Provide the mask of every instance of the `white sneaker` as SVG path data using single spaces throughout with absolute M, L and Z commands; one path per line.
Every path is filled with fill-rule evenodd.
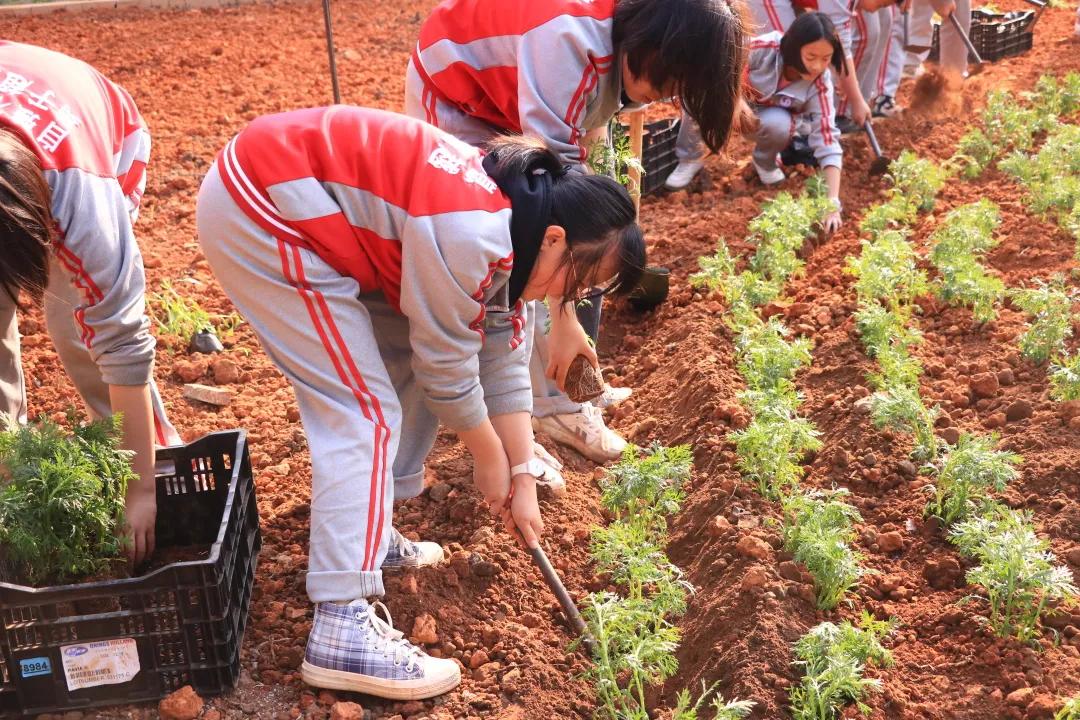
M 546 450 L 540 443 L 534 442 L 534 455 L 546 466 L 543 478 L 538 479 L 537 484 L 538 489 L 546 490 L 556 497 L 562 497 L 566 491 L 566 482 L 560 471 L 563 469 L 563 464 Z
M 594 405 L 602 409 L 616 406 L 620 404 L 631 397 L 633 390 L 627 387 L 614 387 L 605 383 L 604 390 L 600 396 L 592 401 Z
M 347 605 L 325 602 L 317 603 L 301 672 L 304 682 L 314 687 L 362 693 L 393 700 L 420 700 L 448 692 L 460 683 L 460 671 L 456 662 L 448 659 L 432 658 L 410 642 L 401 631 L 394 629 L 389 612 L 381 602 L 368 603 L 364 600 L 355 600 Z M 380 609 L 386 620 L 379 616 Z
M 391 527 L 389 547 L 381 569 L 387 571 L 436 565 L 443 561 L 445 555 L 441 546 L 437 543 L 425 541 L 412 541 L 405 537 L 395 528 Z
M 665 182 L 665 187 L 672 190 L 678 190 L 686 188 L 703 168 L 704 163 L 700 161 L 680 161 Z
M 754 160 L 752 160 L 753 166 L 757 173 L 759 178 L 764 185 L 774 185 L 784 181 L 786 176 L 781 168 L 777 166 L 770 170 L 764 169 Z
M 534 430 L 548 435 L 558 442 L 572 448 L 597 463 L 604 463 L 616 460 L 621 456 L 626 444 L 625 440 L 605 426 L 602 411 L 593 405 L 585 404 L 582 410 L 576 413 L 558 414 L 532 419 Z

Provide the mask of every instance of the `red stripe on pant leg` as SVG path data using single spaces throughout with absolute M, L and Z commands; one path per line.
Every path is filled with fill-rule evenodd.
M 294 275 L 290 267 L 286 243 L 278 239 L 278 247 L 284 276 L 287 282 L 295 288 L 306 306 L 310 318 L 331 361 L 340 380 L 353 394 L 365 419 L 376 425 L 376 434 L 374 442 L 375 450 L 373 460 L 372 489 L 369 501 L 369 529 L 372 525 L 371 516 L 371 502 L 375 498 L 376 474 L 379 464 L 379 426 L 374 421 L 365 399 L 361 393 L 353 386 L 332 345 L 320 318 L 316 305 L 311 296 L 315 293 L 305 282 L 301 284 Z M 370 533 L 369 531 L 362 569 L 366 568 L 370 545 Z M 295 258 L 299 260 L 298 247 L 292 246 Z
M 878 96 L 885 94 L 884 88 L 886 78 L 892 40 L 892 27 L 887 37 L 879 68 L 876 91 Z
M 338 329 L 323 295 L 310 287 L 305 277 L 298 246 L 293 246 L 293 258 L 298 280 L 312 295 L 335 344 L 355 384 L 350 386 L 360 393 L 360 397 L 370 402 L 376 416 L 375 451 L 375 460 L 373 464 L 372 485 L 369 502 L 368 531 L 367 544 L 363 569 L 368 572 L 374 570 L 374 560 L 380 543 L 383 526 L 385 519 L 381 501 L 385 498 L 386 468 L 386 456 L 390 430 L 385 421 L 379 400 L 367 387 Z M 377 521 L 373 516 L 371 508 L 377 500 Z
M 775 31 L 784 32 L 785 30 L 782 26 L 772 0 L 763 0 L 763 5 Z

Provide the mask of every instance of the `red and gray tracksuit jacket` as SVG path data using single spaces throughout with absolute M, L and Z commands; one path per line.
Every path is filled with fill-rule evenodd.
M 572 167 L 581 167 L 587 152 L 580 144 L 585 133 L 604 126 L 623 107 L 620 65 L 611 41 L 615 0 L 443 0 L 421 27 L 419 41 L 409 62 L 436 97 L 501 130 L 540 136 Z
M 822 12 L 832 21 L 847 55 L 853 56 L 852 39 L 852 23 L 857 11 L 856 0 L 751 0 L 751 2 L 761 4 L 764 16 L 768 18 L 770 24 L 765 30 L 784 32 L 788 29 L 785 18 L 794 16 L 779 5 L 784 4 L 789 5 L 792 12 L 796 9 L 803 12 L 814 11 Z
M 52 212 L 61 234 L 55 253 L 57 263 L 84 300 L 73 313 L 82 338 L 107 385 L 141 385 L 151 381 L 155 345 L 144 310 L 145 281 L 141 257 L 132 228 L 146 182 L 145 172 L 150 152 L 150 134 L 130 95 L 85 63 L 53 51 L 29 45 L 0 41 L 0 127 L 16 132 L 39 159 L 52 194 Z
M 789 111 L 793 117 L 806 114 L 810 127 L 809 143 L 821 167 L 842 166 L 842 150 L 839 133 L 835 125 L 831 71 L 827 71 L 812 82 L 801 79 L 789 83 L 783 78 L 784 62 L 780 50 L 781 32 L 770 32 L 756 37 L 751 41 L 747 70 L 747 84 L 752 92 L 751 102 L 760 107 L 777 107 Z
M 412 367 L 432 412 L 448 427 L 457 430 L 475 427 L 490 415 L 531 409 L 531 395 L 524 341 L 525 304 L 519 300 L 510 308 L 507 284 L 514 260 L 510 232 L 511 203 L 482 168 L 480 151 L 419 120 L 377 110 L 342 105 L 294 111 L 256 119 L 224 148 L 217 158 L 218 173 L 233 199 L 249 218 L 282 242 L 310 249 L 341 274 L 356 279 L 363 293 L 378 292 L 409 319 Z M 486 339 L 499 361 L 487 362 L 480 357 Z

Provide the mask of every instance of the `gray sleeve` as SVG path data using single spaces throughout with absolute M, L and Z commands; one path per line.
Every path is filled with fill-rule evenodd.
M 527 312 L 525 303 L 519 300 L 518 307 L 510 312 L 489 312 L 485 320 L 485 340 L 480 357 L 480 377 L 489 416 L 532 411 L 532 385 L 528 366 L 531 350 L 531 343 L 524 340 L 533 338 L 532 328 L 534 320 L 532 313 Z
M 851 56 L 853 52 L 852 43 L 852 21 L 854 13 L 849 7 L 849 0 L 818 0 L 818 10 L 827 16 L 834 24 L 846 55 Z
M 521 36 L 518 52 L 518 105 L 523 134 L 543 138 L 565 163 L 574 168 L 584 168 L 584 152 L 580 144 L 586 133 L 584 125 L 587 104 L 600 85 L 589 50 L 604 46 L 603 33 L 610 33 L 610 25 L 592 18 L 563 16 L 529 31 Z M 618 72 L 613 66 L 610 72 Z
M 840 134 L 835 124 L 833 102 L 832 104 L 833 88 L 830 77 L 831 70 L 825 73 L 814 85 L 814 91 L 808 102 L 806 111 L 810 124 L 809 143 L 821 168 L 831 166 L 842 167 L 842 147 L 840 143 Z
M 410 218 L 407 222 L 402 244 L 402 264 L 400 308 L 409 320 L 413 371 L 424 392 L 428 407 L 442 423 L 454 430 L 466 430 L 480 425 L 488 415 L 480 374 L 486 322 L 483 293 L 501 267 L 509 268 L 511 254 L 507 229 L 502 231 L 505 239 L 484 231 L 499 224 L 508 229 L 508 216 L 476 211 Z
M 63 233 L 62 243 L 56 250 L 56 258 L 83 301 L 73 309 L 74 319 L 79 326 L 84 341 L 106 384 L 133 386 L 147 384 L 151 379 L 156 343 L 150 332 L 150 322 L 145 312 L 145 278 L 141 255 L 132 228 L 133 209 L 117 181 L 72 169 L 61 172 L 50 171 L 46 174 L 53 192 L 53 213 Z

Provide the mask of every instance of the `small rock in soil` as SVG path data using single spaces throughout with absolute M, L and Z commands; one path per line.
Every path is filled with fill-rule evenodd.
M 207 363 L 202 361 L 177 360 L 172 367 L 172 373 L 183 382 L 188 383 L 192 383 L 202 378 L 205 374 L 207 370 Z
M 233 394 L 231 391 L 221 388 L 198 384 L 190 383 L 184 385 L 182 394 L 184 398 L 195 400 L 217 406 L 227 406 L 232 402 Z
M 221 358 L 214 361 L 211 365 L 211 371 L 215 383 L 219 385 L 236 383 L 240 381 L 241 371 L 239 366 L 234 362 L 226 358 Z
M 413 643 L 420 644 L 428 644 L 432 645 L 438 643 L 439 639 L 437 632 L 436 619 L 429 614 L 425 613 L 416 617 L 410 638 Z
M 802 576 L 802 571 L 798 564 L 792 561 L 784 561 L 779 566 L 779 575 L 783 578 L 792 581 L 799 581 Z
M 976 397 L 983 398 L 993 397 L 998 391 L 1000 387 L 998 376 L 996 374 L 988 372 L 983 372 L 972 377 L 969 383 L 969 387 Z
M 722 536 L 732 529 L 732 525 L 728 519 L 722 515 L 716 515 L 708 524 L 707 529 L 709 534 L 714 537 Z
M 769 576 L 765 569 L 759 566 L 756 566 L 749 569 L 743 579 L 742 584 L 743 591 L 763 587 L 769 582 Z
M 1069 563 L 1075 566 L 1080 567 L 1080 548 L 1076 548 L 1067 552 L 1065 556 Z
M 959 441 L 960 433 L 959 429 L 954 427 L 949 427 L 941 430 L 939 435 L 947 444 L 954 445 Z
M 331 707 L 330 716 L 330 720 L 364 720 L 364 710 L 362 706 L 354 702 L 337 702 Z
M 1012 369 L 1007 368 L 997 372 L 997 376 L 1000 386 L 1011 386 L 1015 381 L 1014 373 Z
M 1006 417 L 1008 421 L 1015 421 L 1032 417 L 1033 411 L 1033 407 L 1030 402 L 1021 399 L 1016 401 L 1009 405 L 1006 411 Z
M 897 464 L 897 469 L 901 475 L 909 479 L 914 478 L 918 475 L 918 468 L 909 460 L 904 459 Z
M 452 486 L 446 483 L 440 483 L 436 483 L 430 487 L 428 492 L 431 499 L 436 502 L 441 502 L 445 500 L 452 490 Z
M 195 720 L 203 709 L 203 701 L 191 686 L 185 686 L 161 700 L 159 704 L 159 715 L 162 720 Z
M 469 663 L 469 668 L 474 670 L 487 663 L 490 662 L 489 656 L 485 650 L 479 649 L 472 654 Z
M 736 551 L 741 555 L 759 560 L 764 560 L 768 558 L 772 549 L 770 545 L 761 539 L 754 536 L 747 535 L 740 539 L 736 547 Z
M 882 533 L 878 538 L 878 546 L 882 551 L 888 553 L 898 551 L 904 549 L 904 541 L 900 532 L 896 531 Z
M 1016 690 L 1010 693 L 1006 696 L 1006 702 L 1010 705 L 1020 707 L 1026 707 L 1033 699 L 1035 694 L 1033 689 L 1024 687 Z
M 1044 694 L 1036 697 L 1027 707 L 1025 716 L 1026 720 L 1046 720 L 1053 718 L 1060 704 L 1053 696 Z

